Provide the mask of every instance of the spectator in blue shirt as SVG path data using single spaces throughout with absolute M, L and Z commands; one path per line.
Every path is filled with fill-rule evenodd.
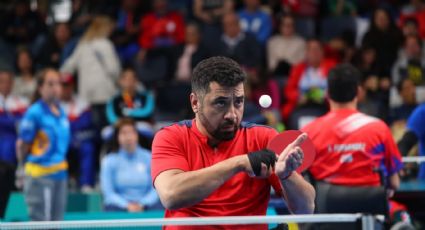
M 104 199 L 104 207 L 106 211 L 117 211 L 140 212 L 156 205 L 159 201 L 158 196 L 152 185 L 152 181 L 150 173 L 151 165 L 151 152 L 138 146 L 138 133 L 136 129 L 136 125 L 134 121 L 127 118 L 123 118 L 116 123 L 114 138 L 114 148 L 113 153 L 108 155 L 102 160 L 100 177 L 101 189 Z
M 271 34 L 272 30 L 272 21 L 270 15 L 264 11 L 260 9 L 261 5 L 261 0 L 244 0 L 244 8 L 238 13 L 239 15 L 241 27 L 244 32 L 251 33 L 258 39 L 256 40 L 264 46 Z
M 23 186 L 25 199 L 27 204 L 30 218 L 35 221 L 44 221 L 59 220 L 63 219 L 64 212 L 66 207 L 68 167 L 66 156 L 70 140 L 70 125 L 66 115 L 59 103 L 61 91 L 61 79 L 59 73 L 53 69 L 46 69 L 41 72 L 37 81 L 37 89 L 34 103 L 32 104 L 24 115 L 19 128 L 19 138 L 17 141 L 17 156 L 20 167 L 24 166 L 25 177 Z

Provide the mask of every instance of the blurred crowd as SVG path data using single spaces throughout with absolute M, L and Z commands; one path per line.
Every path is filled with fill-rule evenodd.
M 144 150 L 149 150 L 154 133 L 160 127 L 175 121 L 193 118 L 189 103 L 191 71 L 198 62 L 208 57 L 219 55 L 234 58 L 243 68 L 248 76 L 244 120 L 273 126 L 280 130 L 299 129 L 327 111 L 326 92 L 327 72 L 338 63 L 351 63 L 362 71 L 362 88 L 359 104 L 360 111 L 382 119 L 392 127 L 396 137 L 402 137 L 406 121 L 414 109 L 425 100 L 425 64 L 423 40 L 425 36 L 425 2 L 420 0 L 324 0 L 168 0 L 54 0 L 16 0 L 0 4 L 0 158 L 1 163 L 16 168 L 15 145 L 19 121 L 29 106 L 37 89 L 38 71 L 48 68 L 58 69 L 61 74 L 62 89 L 60 101 L 70 122 L 71 136 L 68 158 L 76 186 L 87 192 L 92 191 L 97 182 L 96 176 L 100 170 L 102 190 L 106 195 L 106 207 L 139 210 L 144 206 L 129 205 L 111 189 L 118 187 L 123 194 L 128 184 L 143 184 L 149 177 L 132 182 L 132 170 L 127 170 L 119 175 L 127 184 L 110 175 L 119 166 L 127 169 L 126 157 L 120 157 L 122 151 L 115 146 L 118 138 L 117 129 L 122 130 L 116 124 L 122 118 L 132 118 L 136 123 L 128 123 L 137 130 L 141 165 L 148 165 Z M 258 100 L 263 93 L 272 96 L 272 105 L 265 109 L 258 106 Z M 153 205 L 157 197 L 152 195 L 144 204 Z M 102 157 L 109 152 L 118 153 L 113 157 Z M 150 193 L 149 188 L 142 188 L 143 192 Z

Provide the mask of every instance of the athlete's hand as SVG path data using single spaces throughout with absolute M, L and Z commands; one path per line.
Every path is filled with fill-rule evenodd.
M 144 207 L 143 206 L 136 203 L 129 203 L 127 208 L 128 212 L 140 212 L 144 210 Z
M 247 162 L 245 165 L 245 171 L 252 177 L 266 178 L 270 176 L 272 174 L 277 158 L 276 154 L 274 152 L 267 149 L 263 149 L 261 150 L 249 153 L 245 156 L 247 158 Z
M 276 163 L 275 168 L 275 173 L 281 180 L 285 179 L 295 170 L 299 167 L 300 167 L 303 161 L 304 155 L 303 151 L 300 146 L 304 141 L 307 137 L 307 133 L 302 133 L 291 143 L 285 148 L 279 156 Z

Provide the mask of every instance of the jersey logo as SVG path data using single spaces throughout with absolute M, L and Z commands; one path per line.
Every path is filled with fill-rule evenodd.
M 32 155 L 37 156 L 39 156 L 43 154 L 47 151 L 50 146 L 50 142 L 48 137 L 46 133 L 42 131 L 39 131 L 34 139 L 31 149 L 31 151 Z

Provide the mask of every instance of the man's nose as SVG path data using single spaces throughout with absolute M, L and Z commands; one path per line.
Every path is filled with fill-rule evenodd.
M 235 121 L 236 119 L 236 109 L 234 105 L 233 106 L 233 102 L 230 106 L 229 104 L 229 107 L 224 117 L 226 120 L 230 120 Z

